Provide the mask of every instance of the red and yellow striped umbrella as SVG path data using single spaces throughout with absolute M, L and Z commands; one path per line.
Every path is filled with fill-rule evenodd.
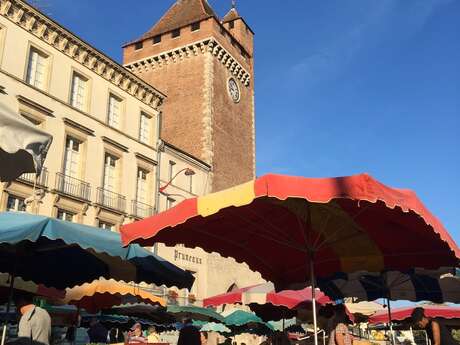
M 181 243 L 190 247 L 200 247 L 209 252 L 218 252 L 222 255 L 232 257 L 241 262 L 246 262 L 251 268 L 260 272 L 264 278 L 273 282 L 278 289 L 304 286 L 312 267 L 317 276 L 326 277 L 337 272 L 353 272 L 359 270 L 378 272 L 386 270 L 405 270 L 417 267 L 435 269 L 444 266 L 455 266 L 459 263 L 460 250 L 439 220 L 430 213 L 412 191 L 388 187 L 366 174 L 347 177 L 331 178 L 308 178 L 278 175 L 267 175 L 250 182 L 223 191 L 184 201 L 175 207 L 157 215 L 125 226 L 121 229 L 123 244 L 136 242 L 145 245 L 161 242 L 171 245 Z
M 114 306 L 129 303 L 145 303 L 153 305 L 157 305 L 166 306 L 166 302 L 163 298 L 156 296 L 149 292 L 142 289 L 139 286 L 118 281 L 112 279 L 108 280 L 101 278 L 92 282 L 66 289 L 66 295 L 62 302 L 66 304 L 72 304 L 91 312 L 97 312 L 103 309 L 108 309 Z

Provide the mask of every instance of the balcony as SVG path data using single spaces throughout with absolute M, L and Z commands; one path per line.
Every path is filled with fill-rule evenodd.
M 132 200 L 132 215 L 133 215 L 138 218 L 145 218 L 153 215 L 154 213 L 154 208 L 151 206 L 140 202 L 136 200 Z
M 36 175 L 35 173 L 26 173 L 21 175 L 18 179 L 19 181 L 32 185 L 36 182 L 37 187 L 38 186 L 47 188 L 48 186 L 48 170 L 45 168 L 43 168 L 40 175 L 39 175 L 35 181 Z
M 63 174 L 58 172 L 56 175 L 55 188 L 58 192 L 84 200 L 89 201 L 91 196 L 91 188 L 89 183 L 80 180 Z
M 125 196 L 116 193 L 102 188 L 97 188 L 97 203 L 102 206 L 109 208 L 113 210 L 119 211 L 124 213 L 126 210 L 126 200 Z

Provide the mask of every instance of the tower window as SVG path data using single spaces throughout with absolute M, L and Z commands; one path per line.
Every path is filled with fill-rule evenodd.
M 220 32 L 224 37 L 226 34 L 226 32 L 223 26 L 221 26 L 220 28 Z
M 174 38 L 179 37 L 180 35 L 180 29 L 177 29 L 173 30 L 171 35 L 173 39 Z
M 135 50 L 139 50 L 143 48 L 143 42 L 136 42 L 135 45 Z
M 234 21 L 230 21 L 229 24 L 229 28 L 232 29 L 234 28 Z
M 161 35 L 157 35 L 153 37 L 153 44 L 157 44 L 161 42 Z
M 191 27 L 191 31 L 196 31 L 200 29 L 200 22 L 196 22 L 192 24 Z

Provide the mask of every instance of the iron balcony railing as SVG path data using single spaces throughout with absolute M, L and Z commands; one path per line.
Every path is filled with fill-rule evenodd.
M 60 192 L 64 194 L 72 196 L 89 201 L 91 196 L 91 188 L 89 183 L 83 181 L 63 174 L 58 172 L 56 175 L 55 189 Z
M 38 186 L 44 187 L 48 187 L 48 170 L 45 168 L 43 168 L 39 176 L 37 177 L 36 184 Z M 36 175 L 35 173 L 26 173 L 19 176 L 18 180 L 33 185 L 35 181 Z
M 139 218 L 145 218 L 150 216 L 154 214 L 154 208 L 151 206 L 143 203 L 136 200 L 132 200 L 132 215 L 133 215 Z
M 111 209 L 116 210 L 123 212 L 127 211 L 126 210 L 126 200 L 125 196 L 119 194 L 99 187 L 98 189 L 97 187 L 97 203 L 102 206 L 104 206 Z

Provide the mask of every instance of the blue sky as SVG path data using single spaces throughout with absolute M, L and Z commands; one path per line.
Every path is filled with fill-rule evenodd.
M 309 0 L 238 0 L 237 8 L 255 32 L 257 163 L 257 174 L 273 172 L 309 176 L 337 176 L 368 172 L 388 185 L 413 189 L 460 243 L 460 203 L 457 198 L 460 193 L 460 46 L 457 41 L 460 30 L 460 0 Z M 122 43 L 141 35 L 164 13 L 174 0 L 111 1 L 107 0 L 42 0 L 53 18 L 115 59 L 120 60 Z M 223 16 L 230 6 L 231 0 L 208 0 L 219 15 Z

